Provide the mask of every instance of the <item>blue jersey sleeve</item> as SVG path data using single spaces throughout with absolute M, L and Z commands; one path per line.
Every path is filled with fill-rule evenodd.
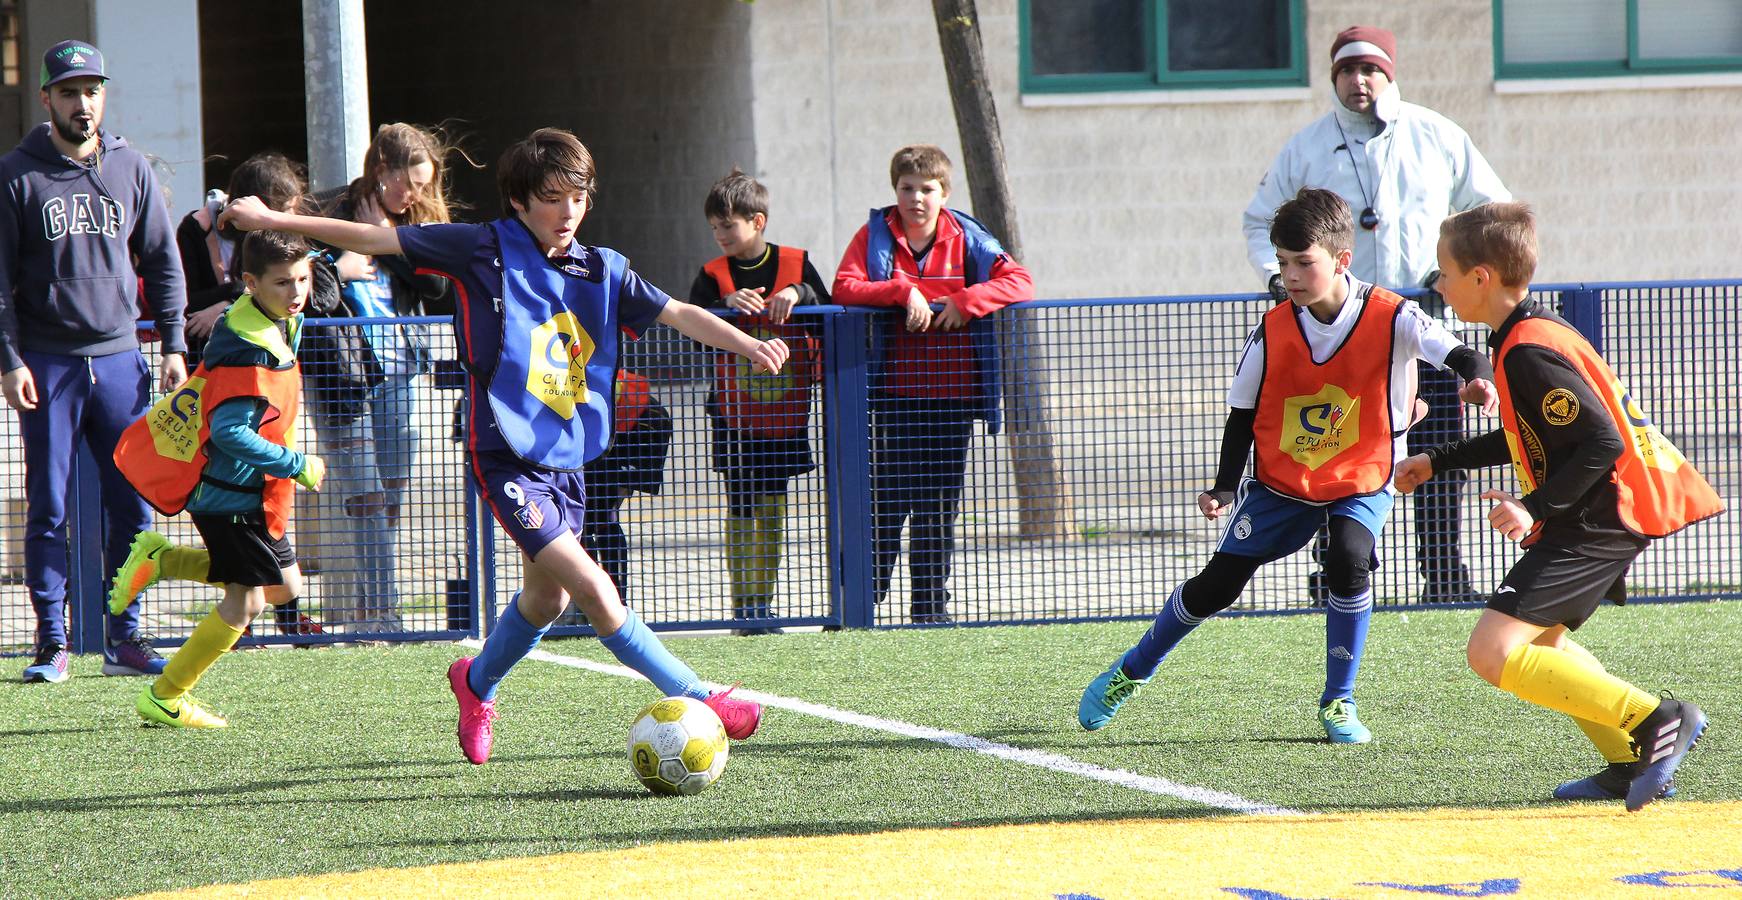
M 404 256 L 415 268 L 435 271 L 457 278 L 461 275 L 488 231 L 488 225 L 449 223 L 400 226 L 395 230 Z
M 632 270 L 627 269 L 619 299 L 619 325 L 637 338 L 656 323 L 658 317 L 672 298 L 660 289 L 644 279 Z

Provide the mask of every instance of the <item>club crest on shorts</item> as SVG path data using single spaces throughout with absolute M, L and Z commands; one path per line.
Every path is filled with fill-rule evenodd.
M 1250 537 L 1252 533 L 1252 523 L 1250 517 L 1242 515 L 1234 524 L 1233 529 L 1233 533 L 1236 539 L 1244 541 Z
M 527 504 L 517 509 L 513 515 L 522 527 L 528 530 L 535 531 L 541 528 L 546 520 L 540 507 L 536 504 Z

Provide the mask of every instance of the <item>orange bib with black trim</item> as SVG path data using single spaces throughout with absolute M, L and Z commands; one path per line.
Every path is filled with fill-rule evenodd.
M 1723 511 L 1724 503 L 1703 477 L 1649 419 L 1595 348 L 1574 329 L 1550 318 L 1524 318 L 1513 325 L 1498 349 L 1495 369 L 1501 421 L 1522 495 L 1532 493 L 1546 476 L 1545 457 L 1539 440 L 1519 418 L 1508 385 L 1505 363 L 1508 352 L 1521 345 L 1541 346 L 1553 351 L 1577 371 L 1605 407 L 1622 438 L 1624 448 L 1610 475 L 1616 486 L 1619 518 L 1629 530 L 1645 538 L 1661 538 Z M 1570 421 L 1578 416 L 1577 399 L 1570 391 L 1553 390 L 1543 399 L 1542 417 L 1552 424 L 1558 419 Z M 1533 542 L 1543 523 L 1536 522 L 1524 543 Z
M 1391 352 L 1396 317 L 1403 299 L 1390 291 L 1372 287 L 1352 331 L 1324 363 L 1315 362 L 1292 303 L 1278 304 L 1264 318 L 1264 376 L 1254 422 L 1256 474 L 1259 481 L 1281 495 L 1314 502 L 1328 502 L 1381 491 L 1390 480 L 1394 461 L 1393 427 L 1390 405 Z
M 206 447 L 210 434 L 209 413 L 231 398 L 263 397 L 269 405 L 257 432 L 268 442 L 295 449 L 295 422 L 301 395 L 300 365 L 284 368 L 224 366 L 209 370 L 202 362 L 186 382 L 157 402 L 123 432 L 113 454 L 117 466 L 144 499 L 165 516 L 181 513 L 203 474 L 208 459 Z M 276 538 L 284 536 L 293 500 L 294 480 L 266 476 L 262 492 L 263 509 L 270 533 Z
M 789 363 L 781 373 L 753 373 L 750 362 L 734 354 L 718 353 L 715 367 L 718 408 L 730 427 L 760 437 L 790 437 L 806 433 L 811 403 L 811 387 L 818 381 L 819 351 L 817 339 L 805 328 L 789 323 L 775 324 L 764 314 L 739 315 L 735 323 L 739 329 L 759 340 L 782 339 L 790 351 Z M 775 282 L 770 294 L 803 281 L 804 250 L 779 246 Z M 737 290 L 728 257 L 721 256 L 705 264 L 703 269 L 715 282 L 722 298 Z

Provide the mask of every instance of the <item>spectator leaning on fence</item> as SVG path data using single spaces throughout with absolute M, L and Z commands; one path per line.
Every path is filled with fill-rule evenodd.
M 1500 402 L 1500 429 L 1403 459 L 1395 471 L 1397 489 L 1407 492 L 1459 468 L 1512 464 L 1520 494 L 1491 489 L 1481 496 L 1494 504 L 1486 517 L 1496 531 L 1527 548 L 1488 601 L 1467 643 L 1467 663 L 1481 678 L 1523 700 L 1570 715 L 1609 764 L 1592 776 L 1559 785 L 1552 796 L 1565 800 L 1622 800 L 1631 812 L 1667 794 L 1678 766 L 1706 726 L 1706 716 L 1694 703 L 1650 694 L 1607 672 L 1595 656 L 1569 638 L 1606 599 L 1622 603 L 1630 565 L 1650 542 L 1722 512 L 1723 502 L 1687 459 L 1663 436 L 1591 343 L 1527 292 L 1538 258 L 1534 215 L 1522 203 L 1494 203 L 1445 219 L 1438 244 L 1439 288 L 1460 320 L 1488 325 Z
M 1319 722 L 1332 743 L 1367 743 L 1372 733 L 1358 718 L 1353 692 L 1371 616 L 1370 560 L 1394 499 L 1390 479 L 1415 407 L 1411 379 L 1416 359 L 1451 367 L 1468 380 L 1463 397 L 1491 410 L 1497 401 L 1490 363 L 1408 299 L 1356 279 L 1348 270 L 1354 225 L 1348 206 L 1333 192 L 1308 188 L 1278 209 L 1270 231 L 1289 299 L 1268 311 L 1245 343 L 1228 394 L 1229 407 L 1214 484 L 1196 499 L 1205 518 L 1232 520 L 1203 571 L 1175 588 L 1140 641 L 1089 684 L 1079 703 L 1079 722 L 1086 730 L 1099 730 L 1155 673 L 1166 655 L 1205 619 L 1232 606 L 1260 566 L 1297 552 L 1322 528 L 1331 534 L 1326 563 L 1329 584 L 1324 689 L 1319 702 Z M 1255 478 L 1242 481 L 1249 453 L 1253 455 Z
M 417 377 L 432 370 L 427 325 L 368 325 L 359 330 L 367 340 L 358 359 L 366 369 L 352 384 L 369 385 L 360 391 L 327 391 L 311 398 L 326 457 L 334 461 L 327 488 L 333 510 L 323 521 L 323 612 L 329 622 L 348 621 L 356 632 L 394 632 L 406 629 L 400 609 L 397 563 L 398 531 L 419 438 L 414 419 Z M 437 133 L 408 123 L 380 125 L 364 156 L 363 171 L 327 212 L 335 218 L 387 227 L 449 222 L 446 188 L 446 161 L 451 150 Z M 402 255 L 368 256 L 340 251 L 333 262 L 341 278 L 342 315 L 386 319 L 425 313 L 427 304 L 445 299 L 448 283 L 438 275 L 418 272 Z
M 1396 40 L 1390 31 L 1372 26 L 1354 26 L 1339 33 L 1330 49 L 1334 100 L 1331 111 L 1294 135 L 1270 165 L 1242 218 L 1250 262 L 1277 295 L 1277 261 L 1267 233 L 1276 208 L 1306 186 L 1328 189 L 1342 197 L 1355 212 L 1357 225 L 1350 269 L 1357 279 L 1393 290 L 1432 287 L 1438 224 L 1447 214 L 1511 195 L 1464 131 L 1444 116 L 1424 107 L 1401 101 L 1396 79 Z M 1418 492 L 1414 505 L 1418 566 L 1425 583 L 1423 602 L 1446 602 L 1476 599 L 1460 549 L 1460 501 L 1467 478 L 1461 472 Z M 1420 397 L 1429 405 L 1427 418 L 1410 432 L 1411 451 L 1464 436 L 1456 377 L 1423 363 L 1418 371 Z M 1418 301 L 1429 314 L 1443 315 L 1443 303 L 1431 294 Z M 1323 601 L 1322 580 L 1314 576 L 1314 599 Z
M 1031 276 L 976 219 L 945 208 L 950 192 L 951 162 L 940 148 L 914 144 L 896 151 L 889 172 L 897 203 L 870 211 L 869 222 L 856 233 L 838 266 L 832 294 L 837 303 L 897 308 L 903 314 L 891 317 L 872 374 L 872 504 L 874 597 L 880 603 L 888 592 L 904 523 L 908 526 L 912 621 L 919 623 L 950 623 L 948 588 L 958 514 L 974 420 L 983 419 L 994 433 L 999 423 L 999 351 L 994 323 L 984 318 L 1007 305 L 1034 297 Z M 934 317 L 930 304 L 943 306 Z
M 764 237 L 769 208 L 767 188 L 737 168 L 711 187 L 703 208 L 721 255 L 705 264 L 691 287 L 690 302 L 706 307 L 728 307 L 738 312 L 734 324 L 749 335 L 784 339 L 793 354 L 785 373 L 756 373 L 730 353 L 715 353 L 713 386 L 705 404 L 710 418 L 713 469 L 724 478 L 727 493 L 726 556 L 735 620 L 770 618 L 781 557 L 790 480 L 815 468 L 808 428 L 819 346 L 813 323 L 791 321 L 792 307 L 830 302 L 828 291 L 803 248 L 769 244 Z M 747 623 L 736 630 L 741 635 L 777 633 L 778 628 Z
M 252 197 L 236 201 L 223 216 L 242 229 L 273 228 L 302 232 L 328 244 L 371 255 L 399 254 L 422 268 L 444 273 L 458 285 L 456 327 L 471 392 L 465 435 L 475 483 L 503 529 L 523 552 L 523 587 L 505 607 L 477 656 L 454 660 L 447 675 L 460 710 L 458 733 L 462 753 L 474 764 L 486 763 L 492 749 L 496 688 L 512 667 L 534 649 L 572 598 L 616 658 L 648 679 L 662 695 L 699 698 L 718 713 L 731 739 L 750 737 L 761 721 L 761 705 L 708 689 L 619 598 L 611 581 L 578 541 L 584 513 L 583 464 L 604 452 L 612 432 L 614 382 L 620 359 L 620 333 L 638 334 L 657 322 L 712 347 L 731 348 L 773 372 L 785 364 L 788 350 L 779 340 L 756 341 L 707 311 L 669 297 L 634 272 L 620 253 L 575 239 L 596 194 L 592 154 L 571 132 L 545 127 L 507 149 L 496 167 L 503 217 L 493 223 L 386 226 L 276 213 Z
M 167 392 L 187 377 L 183 324 L 185 286 L 164 197 L 147 159 L 120 137 L 102 130 L 108 78 L 101 53 L 85 42 L 70 39 L 52 46 L 42 58 L 40 102 L 50 116 L 0 161 L 0 364 L 6 402 L 19 412 L 26 464 L 27 520 L 24 540 L 26 581 L 38 621 L 34 661 L 23 671 L 26 682 L 62 682 L 67 676 L 66 596 L 69 576 L 67 496 L 68 472 L 82 442 L 95 456 L 103 517 L 104 572 L 112 571 L 125 559 L 132 536 L 150 524 L 150 509 L 116 469 L 111 458 L 118 436 L 148 406 L 152 380 L 135 332 L 141 276 L 163 348 L 158 383 Z M 103 672 L 116 675 L 161 673 L 164 662 L 139 633 L 137 601 L 107 620 Z

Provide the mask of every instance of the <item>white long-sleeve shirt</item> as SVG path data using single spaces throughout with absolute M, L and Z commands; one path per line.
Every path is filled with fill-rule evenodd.
M 1397 290 L 1421 287 L 1435 269 L 1439 225 L 1446 216 L 1491 201 L 1511 200 L 1510 193 L 1461 127 L 1428 108 L 1403 102 L 1394 83 L 1375 101 L 1376 116 L 1353 113 L 1333 98 L 1332 111 L 1293 135 L 1270 166 L 1242 217 L 1250 263 L 1264 281 L 1279 270 L 1268 229 L 1277 208 L 1304 187 L 1328 189 L 1343 197 L 1357 222 L 1351 272 L 1360 280 Z M 1370 207 L 1379 215 L 1378 228 L 1369 232 L 1358 225 L 1362 210 Z

